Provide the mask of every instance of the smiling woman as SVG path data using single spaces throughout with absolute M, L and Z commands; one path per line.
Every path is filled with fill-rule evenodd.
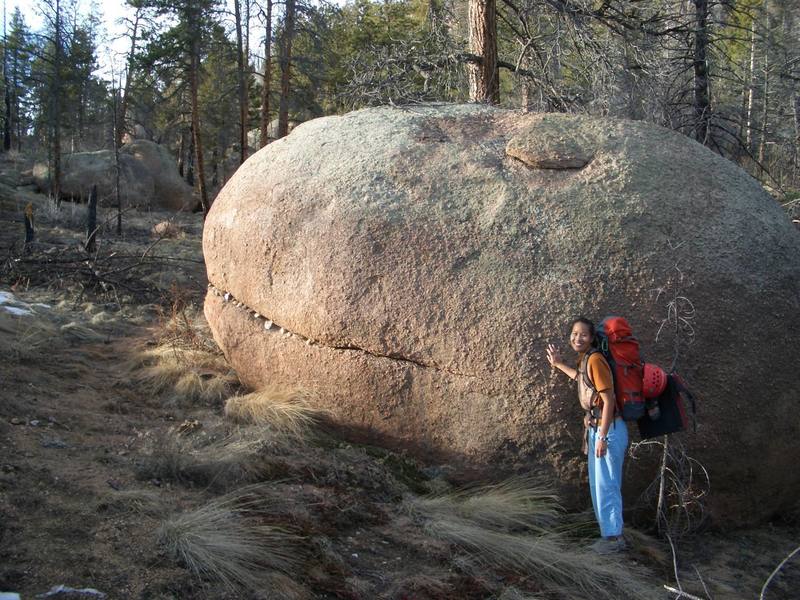
M 592 549 L 603 554 L 624 550 L 621 483 L 623 463 L 628 444 L 628 434 L 614 390 L 613 377 L 608 363 L 603 355 L 595 347 L 595 327 L 593 322 L 581 316 L 572 322 L 570 330 L 570 345 L 578 355 L 577 368 L 573 368 L 564 362 L 557 347 L 549 343 L 547 350 L 547 358 L 552 367 L 557 368 L 577 382 L 579 402 L 584 411 L 584 450 L 587 454 L 590 492 L 594 510 L 601 532 L 601 538 L 592 545 Z

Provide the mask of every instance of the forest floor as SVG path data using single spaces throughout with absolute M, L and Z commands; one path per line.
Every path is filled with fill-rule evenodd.
M 81 246 L 85 206 L 66 204 L 57 211 L 46 198 L 19 184 L 7 171 L 0 171 L 0 546 L 0 590 L 34 598 L 59 585 L 94 589 L 69 598 L 326 598 L 371 599 L 675 598 L 665 585 L 708 599 L 758 598 L 772 570 L 800 543 L 800 527 L 789 522 L 733 531 L 706 529 L 677 540 L 675 562 L 669 544 L 651 534 L 631 530 L 631 550 L 617 557 L 594 557 L 582 550 L 595 534 L 587 514 L 552 514 L 550 500 L 518 483 L 456 493 L 444 470 L 380 448 L 350 444 L 321 416 L 314 422 L 236 423 L 224 409 L 227 398 L 245 395 L 210 336 L 201 313 L 206 287 L 201 244 L 202 220 L 198 214 L 124 213 L 122 236 L 113 233 L 114 211 L 100 213 L 113 224 L 102 229 L 97 257 L 90 261 Z M 794 558 L 771 581 L 764 599 L 800 598 L 800 559 Z M 29 201 L 34 205 L 38 236 L 28 252 L 23 251 L 22 209 Z M 541 513 L 538 521 L 518 512 L 521 505 Z M 154 225 L 170 221 L 167 235 L 153 233 Z

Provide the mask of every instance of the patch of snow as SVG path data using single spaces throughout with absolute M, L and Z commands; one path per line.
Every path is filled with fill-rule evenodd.
M 40 308 L 51 309 L 49 305 L 41 303 L 29 304 L 18 299 L 12 292 L 0 290 L 0 308 L 5 309 L 6 311 L 18 316 L 29 315 L 33 315 L 35 312 L 34 308 Z

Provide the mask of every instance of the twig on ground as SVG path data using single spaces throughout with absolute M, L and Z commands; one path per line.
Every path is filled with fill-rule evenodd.
M 712 597 L 699 570 L 698 570 L 696 566 L 693 565 L 693 569 L 694 569 L 697 576 L 702 585 L 707 598 L 711 599 Z
M 687 598 L 690 600 L 707 600 L 693 595 L 685 592 L 681 590 L 679 590 L 667 585 L 662 586 L 669 592 L 677 595 L 676 598 Z
M 778 574 L 785 564 L 795 556 L 800 550 L 800 545 L 788 555 L 781 562 L 773 571 L 765 582 L 762 588 L 760 593 L 759 600 L 764 600 L 767 588 L 776 575 Z

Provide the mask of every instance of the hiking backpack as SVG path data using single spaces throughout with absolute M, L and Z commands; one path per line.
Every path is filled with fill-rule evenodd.
M 613 377 L 617 408 L 622 407 L 621 416 L 626 421 L 637 421 L 643 439 L 664 435 L 687 429 L 688 421 L 685 406 L 687 402 L 691 403 L 692 413 L 696 412 L 694 397 L 688 389 L 682 379 L 674 370 L 667 376 L 658 365 L 647 365 L 652 370 L 661 371 L 660 387 L 645 397 L 646 391 L 657 387 L 653 381 L 644 382 L 645 364 L 641 358 L 638 341 L 632 334 L 632 329 L 625 318 L 611 316 L 604 318 L 597 329 L 597 339 L 599 350 L 590 350 L 585 358 L 597 351 L 601 352 L 609 364 Z M 588 387 L 595 388 L 588 376 L 588 369 L 583 366 L 583 377 Z M 660 392 L 657 396 L 651 395 Z
M 638 340 L 632 335 L 632 329 L 625 318 L 611 316 L 603 319 L 597 330 L 597 337 L 599 349 L 607 360 L 612 371 L 617 404 L 622 406 L 622 418 L 626 421 L 636 421 L 645 415 L 645 399 L 643 393 L 643 363 L 641 359 Z

